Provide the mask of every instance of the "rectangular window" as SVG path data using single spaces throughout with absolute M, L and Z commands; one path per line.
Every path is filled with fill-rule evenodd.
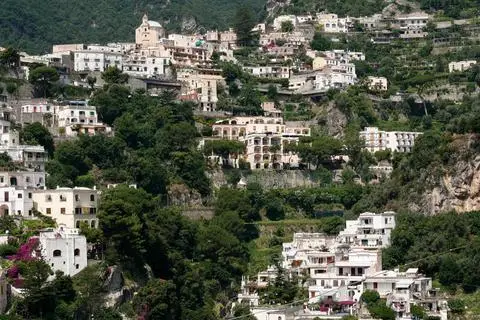
M 80 208 L 75 208 L 75 214 L 82 214 L 82 209 Z
M 89 211 L 89 213 L 93 215 L 96 214 L 96 208 L 90 208 Z
M 28 198 L 31 199 L 32 197 L 32 193 L 28 193 Z
M 51 212 L 51 208 L 46 208 L 46 214 L 49 214 L 50 216 Z
M 9 201 L 9 192 L 4 192 L 4 201 Z
M 60 212 L 61 214 L 65 214 L 66 212 L 66 208 L 61 208 Z
M 18 199 L 22 199 L 23 195 L 20 193 L 17 195 Z

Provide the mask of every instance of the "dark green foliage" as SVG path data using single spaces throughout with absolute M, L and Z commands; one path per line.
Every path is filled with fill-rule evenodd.
M 448 307 L 449 307 L 451 312 L 455 314 L 461 314 L 465 313 L 465 303 L 463 300 L 459 299 L 452 299 L 448 301 Z
M 332 44 L 331 40 L 318 31 L 314 35 L 312 42 L 310 44 L 312 49 L 320 51 L 330 50 L 332 48 Z
M 147 12 L 150 20 L 156 20 L 163 24 L 168 30 L 179 31 L 183 18 L 193 18 L 199 25 L 208 29 L 225 29 L 232 26 L 232 22 L 236 11 L 239 5 L 245 5 L 261 16 L 265 2 L 260 0 L 236 0 L 232 1 L 216 0 L 204 0 L 191 2 L 180 0 L 175 0 L 166 4 L 149 0 L 129 1 L 124 0 L 102 1 L 86 0 L 80 3 L 72 3 L 68 5 L 58 0 L 50 0 L 41 3 L 31 0 L 7 0 L 2 2 L 2 9 L 0 13 L 0 39 L 3 46 L 10 45 L 26 51 L 39 54 L 51 49 L 51 44 L 66 43 L 104 43 L 118 41 L 133 41 L 135 28 L 140 25 L 143 14 Z M 18 8 L 23 8 L 22 12 L 18 14 Z
M 34 85 L 34 95 L 38 97 L 50 97 L 53 93 L 52 89 L 54 84 L 59 80 L 59 75 L 56 69 L 51 67 L 44 66 L 42 65 L 30 70 L 29 79 L 30 83 Z
M 255 26 L 256 22 L 255 14 L 251 7 L 243 5 L 237 9 L 234 19 L 234 29 L 237 35 L 237 43 L 241 46 L 249 46 L 254 44 L 253 42 L 255 38 L 254 33 L 250 30 Z
M 367 307 L 372 317 L 376 319 L 387 320 L 395 320 L 395 312 L 390 307 L 386 305 L 386 300 L 384 299 L 380 299 L 374 303 L 367 305 Z
M 287 304 L 293 302 L 297 294 L 300 289 L 298 285 L 298 278 L 296 277 L 289 279 L 284 269 L 280 268 L 277 265 L 278 271 L 277 277 L 272 281 L 268 285 L 266 289 L 262 290 L 261 295 L 263 298 L 263 302 L 267 304 Z
M 25 144 L 38 145 L 42 145 L 51 157 L 53 155 L 54 147 L 54 143 L 53 138 L 51 134 L 48 129 L 44 127 L 40 122 L 34 122 L 36 123 L 28 124 L 23 127 L 20 133 L 20 138 Z
M 128 80 L 128 75 L 124 73 L 119 69 L 115 66 L 109 66 L 102 74 L 101 76 L 104 81 L 109 85 L 114 84 L 123 84 L 127 82 Z
M 300 142 L 296 149 L 304 163 L 309 163 L 317 167 L 321 165 L 328 165 L 332 163 L 332 157 L 342 153 L 343 148 L 342 141 L 330 136 L 322 135 L 323 136 L 301 138 Z
M 289 21 L 283 21 L 281 24 L 281 31 L 284 32 L 290 32 L 294 31 L 294 26 L 292 22 L 288 20 Z
M 373 304 L 377 302 L 380 298 L 379 294 L 377 291 L 371 290 L 365 290 L 361 297 L 361 301 L 367 304 Z
M 390 269 L 408 262 L 420 260 L 414 265 L 427 274 L 436 275 L 439 281 L 448 288 L 455 290 L 459 285 L 468 292 L 473 291 L 480 285 L 480 280 L 478 276 L 480 260 L 480 242 L 477 237 L 480 231 L 478 227 L 480 225 L 478 212 L 471 212 L 460 215 L 452 213 L 446 213 L 431 217 L 415 214 L 403 214 L 397 215 L 397 225 L 392 234 L 392 245 L 383 251 L 383 260 L 384 268 Z M 432 255 L 430 259 L 422 259 Z

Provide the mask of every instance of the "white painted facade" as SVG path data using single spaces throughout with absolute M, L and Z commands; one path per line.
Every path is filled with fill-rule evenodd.
M 391 131 L 384 131 L 380 130 L 376 127 L 367 127 L 362 131 L 360 132 L 360 136 L 365 142 L 365 149 L 371 152 L 374 152 L 388 149 L 392 151 L 403 152 L 411 152 L 413 148 L 415 141 L 419 136 L 423 134 L 422 132 L 413 132 Z
M 122 70 L 123 60 L 123 54 L 121 53 L 101 51 L 94 51 L 83 50 L 79 51 L 74 51 L 74 71 L 79 72 L 92 72 L 90 71 L 104 72 L 108 67 L 113 66 L 117 67 L 118 69 Z
M 40 232 L 39 239 L 39 248 L 42 259 L 51 267 L 53 271 L 62 271 L 65 275 L 74 276 L 86 267 L 87 267 L 87 245 L 85 236 L 79 234 L 79 229 L 73 228 L 68 228 L 64 226 L 60 226 L 57 230 L 51 229 Z
M 469 60 L 467 61 L 458 61 L 450 62 L 448 65 L 449 71 L 450 73 L 457 72 L 462 72 L 471 68 L 478 63 L 474 60 Z
M 367 79 L 367 83 L 368 87 L 370 90 L 379 91 L 387 91 L 388 89 L 388 80 L 384 77 L 380 77 L 368 76 Z
M 375 213 L 367 212 L 363 213 L 355 220 L 346 220 L 346 228 L 340 232 L 337 238 L 337 243 L 342 244 L 346 244 L 352 246 L 366 248 L 374 248 L 376 249 L 388 247 L 390 244 L 391 233 L 395 227 L 395 213 L 390 211 L 382 213 Z
M 329 33 L 347 33 L 352 23 L 352 19 L 348 17 L 344 18 L 339 18 L 338 15 L 329 13 L 318 13 L 317 18 L 318 24 L 322 27 L 324 32 Z
M 14 216 L 33 217 L 33 203 L 32 196 L 33 190 L 25 188 L 10 186 L 12 187 L 0 187 L 0 216 L 5 216 L 7 215 Z
M 101 134 L 109 134 L 112 132 L 112 128 L 98 120 L 98 115 L 95 106 L 89 105 L 87 101 L 70 101 L 68 105 L 58 106 L 55 108 L 58 128 L 63 128 L 65 136 L 70 137 L 78 136 L 80 134 L 92 135 Z
M 310 136 L 311 132 L 309 127 L 291 127 L 286 125 L 281 117 L 236 117 L 231 119 L 217 121 L 213 126 L 213 136 L 217 138 L 240 141 L 245 142 L 246 150 L 243 156 L 244 160 L 250 164 L 251 169 L 270 169 L 272 168 L 281 169 L 285 167 L 298 167 L 300 162 L 298 155 L 291 152 L 284 151 L 286 144 L 297 144 L 301 136 Z M 279 149 L 271 152 L 272 147 Z
M 133 76 L 148 78 L 152 78 L 165 76 L 169 74 L 169 70 L 171 62 L 170 56 L 144 56 L 133 54 L 128 56 L 124 62 L 123 67 L 123 72 Z
M 247 66 L 243 67 L 243 70 L 257 77 L 273 78 L 280 79 L 287 79 L 290 77 L 291 71 L 290 67 L 278 65 L 279 66 L 275 66 L 271 65 L 273 66 Z
M 98 219 L 96 215 L 98 206 L 99 192 L 95 189 L 81 187 L 69 188 L 63 188 L 57 187 L 57 189 L 37 190 L 33 192 L 33 196 L 34 208 L 43 214 L 56 220 L 57 225 L 64 225 L 68 228 L 79 228 L 81 222 L 86 222 L 89 226 L 94 228 L 98 227 Z

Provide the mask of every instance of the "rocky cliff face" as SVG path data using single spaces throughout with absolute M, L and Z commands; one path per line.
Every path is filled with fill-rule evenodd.
M 452 168 L 453 170 L 442 177 L 439 185 L 423 195 L 423 206 L 428 214 L 436 214 L 442 212 L 454 210 L 457 212 L 463 212 L 480 210 L 480 154 L 472 160 L 468 161 L 460 161 Z
M 459 213 L 464 212 L 480 210 L 480 155 L 474 151 L 472 145 L 478 144 L 478 137 L 474 136 L 467 136 L 461 140 L 456 139 L 457 147 L 457 151 L 449 156 L 457 157 L 455 163 L 451 166 L 445 169 L 444 173 L 439 179 L 434 187 L 423 194 L 421 200 L 418 204 L 409 204 L 410 208 L 416 211 L 420 211 L 431 215 L 453 210 Z

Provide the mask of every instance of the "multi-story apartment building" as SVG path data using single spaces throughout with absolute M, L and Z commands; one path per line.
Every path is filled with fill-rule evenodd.
M 286 66 L 278 65 L 272 65 L 268 66 L 247 66 L 243 67 L 243 70 L 257 77 L 273 78 L 282 79 L 289 79 L 291 72 L 291 68 Z
M 468 60 L 466 61 L 457 61 L 451 62 L 448 64 L 448 68 L 450 73 L 455 72 L 462 72 L 471 68 L 478 63 L 474 60 Z
M 380 130 L 376 127 L 367 127 L 362 131 L 360 132 L 360 136 L 365 142 L 365 147 L 367 151 L 374 152 L 388 149 L 392 151 L 403 152 L 411 152 L 413 148 L 416 139 L 424 133 L 418 132 L 387 131 Z
M 383 77 L 380 77 L 368 76 L 366 80 L 367 85 L 370 90 L 379 91 L 387 91 L 388 89 L 388 82 L 387 78 Z
M 0 153 L 7 153 L 13 162 L 26 168 L 38 171 L 44 171 L 47 155 L 43 146 L 24 145 L 20 144 L 19 132 L 13 129 L 10 121 L 11 117 L 11 110 L 5 110 L 0 113 Z
M 123 72 L 131 75 L 146 78 L 167 77 L 170 73 L 170 65 L 171 63 L 170 56 L 161 57 L 157 56 L 145 56 L 134 54 L 130 54 L 125 60 L 123 64 Z
M 317 16 L 318 25 L 322 26 L 324 32 L 329 33 L 347 33 L 349 29 L 352 25 L 352 21 L 350 17 L 343 18 L 339 18 L 337 14 L 323 13 L 319 13 Z
M 191 101 L 198 103 L 200 111 L 215 111 L 218 100 L 217 91 L 218 85 L 223 82 L 223 78 L 220 74 L 220 70 L 214 69 L 202 69 L 191 67 L 186 67 L 177 69 L 177 79 L 183 83 L 183 92 L 179 99 Z
M 367 212 L 363 213 L 355 220 L 347 220 L 345 229 L 339 233 L 336 241 L 340 244 L 346 244 L 352 246 L 366 248 L 373 248 L 377 249 L 386 247 L 390 245 L 390 241 L 391 233 L 395 227 L 395 213 L 390 211 L 382 213 L 373 213 Z
M 32 195 L 33 189 L 22 188 L 20 187 L 11 186 L 9 187 L 0 187 L 0 214 L 3 216 L 9 215 L 14 216 L 33 217 L 33 204 Z
M 90 72 L 94 71 L 99 72 L 104 72 L 108 67 L 113 66 L 117 67 L 118 69 L 122 70 L 123 60 L 123 53 L 100 51 L 94 51 L 83 50 L 79 51 L 74 51 L 74 71 L 79 72 Z
M 302 127 L 292 127 L 286 125 L 281 117 L 237 117 L 230 119 L 217 121 L 213 126 L 214 137 L 245 142 L 246 150 L 243 156 L 244 160 L 247 161 L 252 169 L 267 169 L 271 168 L 280 169 L 290 167 L 298 167 L 300 160 L 297 154 L 287 151 L 285 146 L 289 144 L 297 144 L 301 136 L 310 136 L 310 128 Z
M 344 60 L 347 62 L 355 60 L 359 60 L 364 61 L 365 59 L 365 54 L 362 52 L 349 51 L 341 50 L 332 50 L 328 51 L 323 51 L 322 54 L 327 58 L 325 59 L 334 60 Z
M 93 135 L 98 134 L 108 134 L 112 132 L 112 128 L 103 123 L 98 121 L 98 115 L 95 106 L 89 105 L 87 101 L 69 101 L 67 105 L 56 106 L 55 109 L 56 122 L 59 128 L 63 128 L 64 133 L 67 137 L 76 136 L 79 134 Z
M 51 229 L 40 232 L 39 238 L 39 243 L 38 252 L 36 249 L 33 253 L 35 257 L 40 258 L 44 261 L 51 267 L 53 271 L 62 271 L 65 275 L 74 276 L 87 266 L 87 245 L 85 236 L 79 234 L 79 229 L 73 228 L 68 228 L 64 226 L 60 226 L 57 230 Z
M 372 276 L 366 278 L 363 282 L 363 290 L 373 290 L 378 292 L 381 298 L 386 298 L 387 304 L 395 311 L 397 319 L 402 319 L 411 317 L 411 305 L 417 305 L 423 307 L 428 315 L 438 316 L 442 319 L 447 319 L 447 313 L 446 302 L 439 298 L 437 290 L 432 287 L 432 279 L 419 273 L 418 268 L 408 268 L 405 272 L 401 272 L 397 269 L 393 270 L 386 270 Z
M 33 192 L 33 201 L 35 209 L 45 215 L 55 219 L 58 225 L 64 225 L 69 228 L 79 228 L 82 222 L 86 222 L 90 226 L 94 228 L 98 227 L 98 220 L 96 216 L 98 205 L 99 192 L 95 189 L 79 187 L 71 188 L 62 188 L 58 187 L 55 189 L 37 190 Z

